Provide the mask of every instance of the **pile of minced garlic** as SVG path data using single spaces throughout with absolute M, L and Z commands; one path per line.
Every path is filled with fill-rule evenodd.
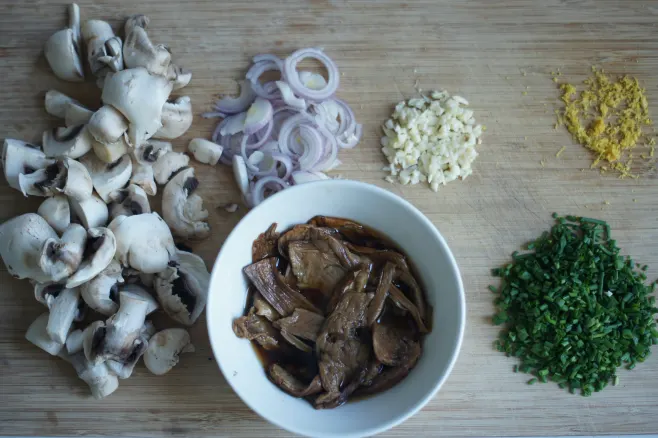
M 648 132 L 653 123 L 649 116 L 648 105 L 644 90 L 635 78 L 624 76 L 613 81 L 604 72 L 593 67 L 593 76 L 584 81 L 586 88 L 578 94 L 576 87 L 568 83 L 560 84 L 562 94 L 561 98 L 565 105 L 563 109 L 557 111 L 558 125 L 564 125 L 575 140 L 595 153 L 596 157 L 591 167 L 599 167 L 602 171 L 613 170 L 619 173 L 621 177 L 637 177 L 631 169 L 634 159 L 632 151 L 637 145 L 647 145 L 647 152 L 638 156 L 645 161 L 654 163 L 655 138 L 650 138 Z
M 430 95 L 399 102 L 396 106 L 391 118 L 385 122 L 383 129 L 384 135 L 381 139 L 382 151 L 390 163 L 386 169 L 391 174 L 384 179 L 392 183 L 396 181 L 406 185 L 427 182 L 433 191 L 438 191 L 439 186 L 457 179 L 464 179 L 472 173 L 471 165 L 477 156 L 476 145 L 481 143 L 481 136 L 484 129 L 481 125 L 476 125 L 472 110 L 465 108 L 469 102 L 461 96 L 451 96 L 445 91 L 434 91 Z

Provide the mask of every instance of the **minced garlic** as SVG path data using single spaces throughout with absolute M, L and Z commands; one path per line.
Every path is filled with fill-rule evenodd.
M 597 167 L 601 161 L 607 161 L 622 177 L 629 176 L 635 177 L 631 170 L 632 158 L 626 153 L 640 144 L 650 145 L 656 141 L 649 138 L 646 128 L 653 124 L 649 116 L 647 99 L 636 78 L 625 76 L 613 81 L 602 71 L 592 68 L 594 75 L 583 82 L 588 87 L 578 94 L 576 87 L 566 82 L 560 86 L 562 93 L 561 99 L 565 104 L 564 108 L 557 112 L 558 124 L 564 124 L 575 140 L 597 154 L 591 167 Z

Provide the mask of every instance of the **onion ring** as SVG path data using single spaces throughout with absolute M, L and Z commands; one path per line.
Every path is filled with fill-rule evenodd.
M 339 84 L 339 73 L 336 65 L 323 51 L 313 48 L 299 49 L 284 60 L 283 64 L 282 73 L 284 78 L 288 83 L 293 92 L 299 97 L 318 102 L 329 98 L 334 95 L 338 88 Z M 317 60 L 323 64 L 327 70 L 328 74 L 328 78 L 327 85 L 320 90 L 316 90 L 305 86 L 302 82 L 296 69 L 297 65 L 301 60 L 308 58 L 312 58 Z

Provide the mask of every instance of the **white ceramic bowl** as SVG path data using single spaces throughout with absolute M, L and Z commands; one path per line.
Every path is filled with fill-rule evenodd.
M 268 421 L 291 432 L 314 437 L 351 437 L 375 435 L 399 424 L 421 409 L 437 392 L 448 376 L 456 360 L 461 344 L 465 320 L 465 301 L 462 282 L 456 262 L 441 234 L 422 213 L 405 200 L 379 187 L 353 181 L 331 180 L 294 186 L 269 198 L 246 215 L 234 229 L 222 247 L 212 272 L 207 310 L 207 319 L 210 341 L 217 362 L 227 381 L 246 404 Z M 334 410 L 315 410 L 307 401 L 289 396 L 269 381 L 263 367 L 249 341 L 237 338 L 232 331 L 232 321 L 243 314 L 247 292 L 247 284 L 241 268 L 251 263 L 251 244 L 271 223 L 276 222 L 280 231 L 307 221 L 315 215 L 335 216 L 354 220 L 382 232 L 400 246 L 415 266 L 429 301 L 434 307 L 433 331 L 424 339 L 423 354 L 418 364 L 402 382 L 385 392 L 346 404 Z

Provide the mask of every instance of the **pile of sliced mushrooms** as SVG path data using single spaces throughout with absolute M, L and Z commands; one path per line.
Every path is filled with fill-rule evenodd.
M 125 23 L 125 40 L 116 35 L 108 23 L 94 19 L 81 24 L 78 5 L 69 5 L 69 27 L 53 34 L 45 45 L 45 55 L 56 77 L 69 81 L 83 81 L 85 76 L 80 48 L 85 47 L 89 68 L 102 92 L 102 107 L 94 111 L 54 89 L 45 94 L 45 111 L 64 120 L 64 126 L 44 132 L 41 147 L 14 139 L 4 139 L 2 164 L 7 183 L 27 196 L 46 197 L 36 213 L 23 214 L 0 225 L 0 255 L 12 276 L 33 282 L 35 298 L 49 309 L 30 325 L 25 338 L 40 348 L 71 363 L 80 378 L 88 384 L 94 397 L 103 398 L 117 390 L 119 379 L 128 378 L 142 355 L 147 369 L 157 375 L 165 374 L 176 364 L 180 353 L 194 351 L 187 330 L 173 327 L 157 332 L 148 316 L 161 307 L 173 320 L 187 327 L 195 323 L 205 306 L 210 275 L 201 257 L 176 248 L 174 239 L 203 239 L 209 235 L 208 214 L 199 195 L 194 192 L 198 185 L 187 155 L 173 151 L 170 140 L 185 134 L 193 121 L 190 97 L 171 98 L 170 94 L 188 84 L 192 74 L 172 63 L 168 47 L 151 43 L 146 31 L 149 19 L 143 15 L 130 16 Z M 190 146 L 200 158 L 216 163 L 216 145 L 196 138 Z M 158 185 L 162 186 L 162 217 L 150 209 L 149 198 L 157 193 Z

